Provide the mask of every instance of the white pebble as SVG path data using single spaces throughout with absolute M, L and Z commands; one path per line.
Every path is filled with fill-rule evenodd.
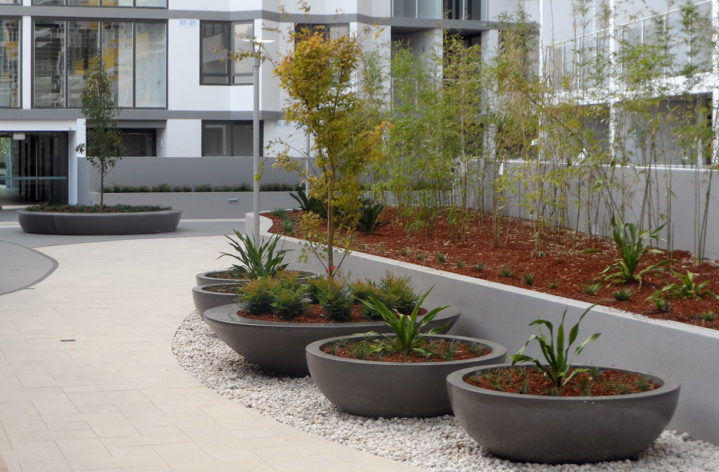
M 179 364 L 210 388 L 242 405 L 302 430 L 351 447 L 428 470 L 450 472 L 609 472 L 623 471 L 644 472 L 672 472 L 719 471 L 719 447 L 705 442 L 692 440 L 688 435 L 665 430 L 650 448 L 633 461 L 619 461 L 580 465 L 548 465 L 517 463 L 497 458 L 482 449 L 464 432 L 450 415 L 434 418 L 368 419 L 346 414 L 336 409 L 315 386 L 310 377 L 294 378 L 274 376 L 247 362 L 216 337 L 197 314 L 193 313 L 185 319 L 178 329 L 172 343 L 173 352 Z

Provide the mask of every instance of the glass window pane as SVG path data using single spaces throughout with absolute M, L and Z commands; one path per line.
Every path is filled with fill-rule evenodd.
M 20 4 L 23 2 L 20 0 L 0 0 L 0 4 Z
M 227 53 L 230 43 L 230 23 L 215 23 L 201 22 L 201 84 L 229 84 L 229 62 L 227 59 Z
M 65 0 L 33 0 L 32 3 L 34 5 L 65 5 Z M 16 2 L 19 3 L 21 2 Z
M 230 153 L 230 142 L 231 138 L 230 133 L 230 123 L 212 122 L 203 122 L 202 137 L 203 156 L 228 156 Z
M 442 2 L 439 0 L 418 0 L 418 18 L 441 19 L 442 17 Z
M 233 24 L 233 37 L 234 45 L 233 49 L 236 54 L 252 51 L 252 43 L 244 40 L 254 38 L 253 22 L 251 22 Z M 234 76 L 233 83 L 238 84 L 245 84 L 252 83 L 252 77 L 253 57 L 248 57 L 234 62 Z
M 235 122 L 232 126 L 232 156 L 253 156 L 253 141 L 252 122 Z
M 167 0 L 136 0 L 136 7 L 146 7 L 163 8 L 167 8 Z
M 91 59 L 99 54 L 100 49 L 99 38 L 99 22 L 92 22 L 81 21 L 68 23 L 67 69 L 68 93 L 68 107 L 82 107 L 81 95 L 85 84 L 85 74 L 89 68 Z
M 19 42 L 19 20 L 0 20 L 0 107 L 19 107 L 19 75 L 20 65 Z
M 135 37 L 136 51 L 136 81 L 135 104 L 136 108 L 165 108 L 167 103 L 166 94 L 167 65 L 166 23 L 136 23 L 136 33 Z
M 120 136 L 127 156 L 140 157 L 156 157 L 156 148 L 155 144 L 156 140 L 156 131 L 151 129 L 120 129 Z
M 103 58 L 105 67 L 113 82 L 113 92 L 119 107 L 133 107 L 133 32 L 132 23 L 126 22 L 113 22 L 103 24 Z
M 67 0 L 67 4 L 70 6 L 99 6 L 99 0 Z
M 486 19 L 486 12 L 484 8 L 486 4 L 485 0 L 467 0 L 467 19 L 474 20 L 479 20 Z
M 102 6 L 109 7 L 132 7 L 133 5 L 133 0 L 102 0 Z
M 33 101 L 35 107 L 65 107 L 65 58 L 64 54 L 65 40 L 65 21 L 58 22 L 36 22 L 34 26 L 34 54 Z
M 410 18 L 416 18 L 416 0 L 394 0 L 393 17 Z

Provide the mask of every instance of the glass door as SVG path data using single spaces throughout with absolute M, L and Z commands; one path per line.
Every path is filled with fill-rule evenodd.
M 66 204 L 68 200 L 68 142 L 67 133 L 13 133 L 9 135 L 0 136 L 0 203 L 13 204 L 37 203 L 58 204 Z

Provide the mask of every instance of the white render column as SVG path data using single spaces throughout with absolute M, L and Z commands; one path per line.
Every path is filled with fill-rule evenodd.
M 713 137 L 712 154 L 711 158 L 713 164 L 719 164 L 719 0 L 712 0 L 711 7 L 712 29 L 712 38 L 714 45 L 712 53 L 712 108 L 712 121 Z
M 32 87 L 31 89 L 32 79 L 32 43 L 32 24 L 30 16 L 23 16 L 21 23 L 21 39 L 20 43 L 21 49 L 21 68 L 20 72 L 21 102 L 22 109 L 30 109 L 31 105 Z
M 609 6 L 610 10 L 608 22 L 609 38 L 609 95 L 609 138 L 610 154 L 612 162 L 616 162 L 616 146 L 618 122 L 616 105 L 618 102 L 618 83 L 617 85 L 618 69 L 616 55 L 618 51 L 618 42 L 616 36 L 616 17 L 615 0 L 609 0 Z

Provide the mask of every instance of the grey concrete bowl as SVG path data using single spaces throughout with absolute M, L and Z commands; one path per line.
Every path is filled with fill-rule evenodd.
M 77 213 L 55 212 L 41 212 L 21 210 L 17 212 L 19 225 L 25 233 L 72 235 L 121 235 L 163 233 L 175 231 L 179 223 L 181 215 L 181 210 L 171 210 L 121 213 Z
M 304 349 L 309 343 L 319 340 L 339 336 L 372 331 L 386 332 L 390 329 L 381 321 L 354 322 L 348 323 L 336 322 L 318 323 L 278 322 L 259 320 L 238 316 L 237 311 L 241 308 L 236 303 L 207 309 L 203 314 L 204 320 L 222 341 L 242 356 L 270 371 L 288 376 L 304 376 L 309 373 Z M 459 313 L 445 310 L 434 318 L 427 329 L 447 324 L 450 328 L 459 317 Z
M 447 393 L 446 378 L 448 374 L 464 367 L 475 367 L 504 361 L 506 349 L 499 344 L 485 340 L 460 336 L 442 335 L 428 335 L 428 338 L 445 339 L 480 344 L 491 349 L 490 353 L 477 358 L 437 362 L 384 362 L 345 358 L 323 352 L 321 347 L 337 341 L 350 340 L 347 335 L 313 342 L 306 347 L 307 362 L 311 376 L 322 393 L 336 406 L 347 413 L 370 417 L 431 417 L 452 413 Z M 379 336 L 351 337 L 352 340 L 375 339 Z
M 192 287 L 192 293 L 193 301 L 198 312 L 202 314 L 208 309 L 215 307 L 234 303 L 237 297 L 237 293 L 229 293 L 215 292 L 208 289 L 219 286 L 230 288 L 238 288 L 242 285 L 239 283 L 219 283 Z
M 626 371 L 644 375 L 661 386 L 654 390 L 632 394 L 608 396 L 561 397 L 514 394 L 479 388 L 465 382 L 464 378 L 479 372 L 509 366 L 505 364 L 458 370 L 447 377 L 447 386 L 452 409 L 460 425 L 482 446 L 497 455 L 515 461 L 553 463 L 581 463 L 627 459 L 633 457 L 651 445 L 669 422 L 677 406 L 680 386 L 654 375 L 635 371 Z
M 225 269 L 221 270 L 216 270 L 203 272 L 196 274 L 196 282 L 197 286 L 215 284 L 236 283 L 247 279 L 230 279 L 216 276 L 217 273 L 224 272 L 229 272 L 230 269 Z M 313 277 L 317 277 L 317 274 L 311 272 L 301 271 L 296 271 L 292 271 L 298 273 L 298 280 L 301 280 Z

